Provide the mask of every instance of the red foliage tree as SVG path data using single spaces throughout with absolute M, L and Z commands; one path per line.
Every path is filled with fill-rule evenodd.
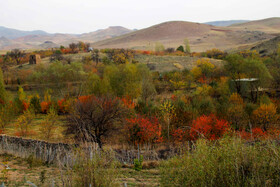
M 158 143 L 163 141 L 162 135 L 161 132 L 161 126 L 158 121 L 156 117 L 151 119 L 138 115 L 137 117 L 133 118 L 127 119 L 128 138 L 129 142 L 130 142 L 135 145 L 139 144 L 150 143 Z
M 230 130 L 230 126 L 228 122 L 222 119 L 218 119 L 215 115 L 212 114 L 208 116 L 204 115 L 203 115 L 194 120 L 192 124 L 192 128 L 190 130 L 190 137 L 194 140 L 198 139 L 200 137 L 204 137 L 210 140 L 214 140 L 218 139 L 224 135 L 224 134 Z

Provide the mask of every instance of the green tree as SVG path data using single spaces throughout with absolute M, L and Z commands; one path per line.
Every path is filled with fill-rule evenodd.
M 181 44 L 176 50 L 178 51 L 185 52 L 184 49 L 184 48 Z

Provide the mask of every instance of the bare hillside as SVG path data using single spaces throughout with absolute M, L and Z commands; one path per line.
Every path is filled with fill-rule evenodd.
M 205 24 L 196 23 L 179 21 L 173 21 L 171 22 L 167 22 L 144 29 L 140 30 L 118 37 L 94 43 L 93 46 L 100 48 L 123 48 L 146 49 L 153 49 L 156 42 L 159 42 L 165 45 L 165 47 L 177 47 L 183 44 L 184 39 L 187 38 L 189 39 L 192 51 L 204 51 L 213 48 L 218 48 L 224 50 L 237 47 L 241 45 L 251 44 L 252 43 L 272 38 L 274 36 L 258 31 L 249 31 L 239 30 L 235 28 L 217 27 Z
M 248 22 L 239 24 L 235 24 L 229 27 L 232 28 L 242 29 L 249 30 L 260 31 L 268 33 L 280 33 L 280 18 L 276 17 L 274 18 L 270 18 L 261 20 L 253 21 Z

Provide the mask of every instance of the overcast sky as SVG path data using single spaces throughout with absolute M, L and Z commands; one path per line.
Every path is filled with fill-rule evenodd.
M 162 22 L 174 20 L 179 20 L 197 22 L 203 22 L 221 20 L 243 19 L 250 20 L 262 19 L 270 17 L 280 17 L 280 0 L 0 0 L 0 26 L 24 30 L 43 30 L 52 33 L 58 32 L 63 33 L 83 33 L 105 28 L 112 26 L 123 26 L 132 29 L 139 29 L 151 26 Z

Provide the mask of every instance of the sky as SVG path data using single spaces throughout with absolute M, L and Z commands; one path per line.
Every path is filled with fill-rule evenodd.
M 184 21 L 199 22 L 201 23 L 210 21 L 225 20 L 254 20 L 272 17 L 280 17 L 280 0 L 188 0 L 96 0 L 0 0 L 0 26 L 23 30 L 43 30 L 50 33 L 70 33 L 77 34 L 84 33 L 106 28 L 110 26 L 123 26 L 130 29 L 140 29 L 164 22 L 177 20 Z

